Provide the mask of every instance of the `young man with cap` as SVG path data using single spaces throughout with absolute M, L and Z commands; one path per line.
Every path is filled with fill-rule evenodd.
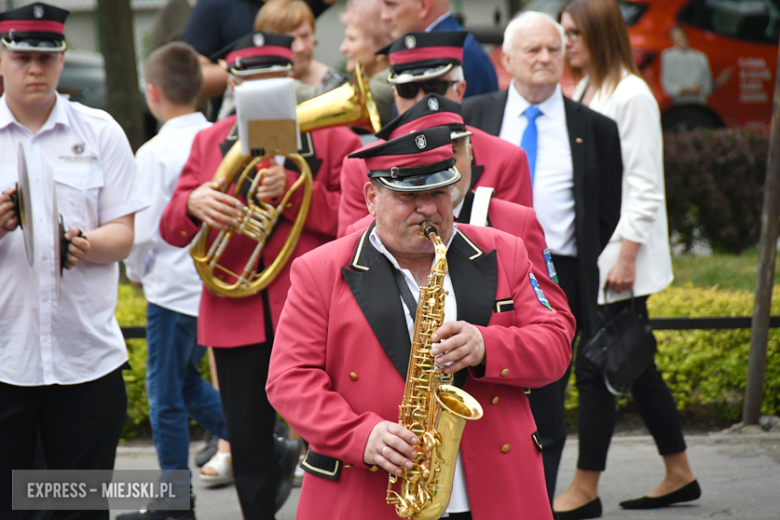
M 274 514 L 274 495 L 277 483 L 274 455 L 273 433 L 275 414 L 266 397 L 264 388 L 275 328 L 290 285 L 289 262 L 268 288 L 253 296 L 242 298 L 217 297 L 204 287 L 199 308 L 198 343 L 214 347 L 222 401 L 232 450 L 235 482 L 244 517 L 248 519 L 272 519 Z M 209 243 L 224 226 L 221 222 L 235 222 L 244 203 L 240 199 L 213 189 L 212 179 L 226 152 L 237 140 L 236 115 L 219 122 L 197 135 L 171 201 L 164 211 L 161 223 L 161 235 L 166 242 L 179 247 L 188 246 L 204 221 L 213 227 Z M 293 253 L 296 257 L 336 237 L 340 166 L 345 156 L 360 146 L 359 138 L 346 128 L 330 128 L 300 135 L 304 156 L 311 169 L 313 177 L 313 193 L 308 218 Z M 292 37 L 269 33 L 255 32 L 238 40 L 214 57 L 227 61 L 231 84 L 287 76 L 291 68 L 291 51 Z M 298 179 L 299 173 L 267 160 L 267 170 L 256 193 L 258 199 L 277 199 Z M 300 206 L 300 197 L 292 197 L 290 209 L 285 211 L 261 254 L 261 264 L 269 266 L 278 255 L 287 238 Z M 236 265 L 245 265 L 256 245 L 253 240 L 240 236 L 233 239 L 221 258 Z
M 448 249 L 444 324 L 433 334 L 435 360 L 462 387 L 481 404 L 485 416 L 466 425 L 459 448 L 453 488 L 447 511 L 452 519 L 526 518 L 549 519 L 553 517 L 545 495 L 541 455 L 534 440 L 534 425 L 522 386 L 536 387 L 559 378 L 569 364 L 571 329 L 568 319 L 550 307 L 533 275 L 523 241 L 497 230 L 453 223 L 451 186 L 461 179 L 452 154 L 449 127 L 417 131 L 357 153 L 367 164 L 371 181 L 366 190 L 370 211 L 377 220 L 362 234 L 352 234 L 297 259 L 293 266 L 290 294 L 280 320 L 267 386 L 270 401 L 311 444 L 297 513 L 299 520 L 320 519 L 323 511 L 338 519 L 397 519 L 394 506 L 386 504 L 389 471 L 398 475 L 401 466 L 410 468 L 415 435 L 398 424 L 398 407 L 403 396 L 414 323 L 409 305 L 426 283 L 434 255 L 430 241 L 420 236 L 423 221 L 431 221 Z
M 69 102 L 55 92 L 64 62 L 64 23 L 69 11 L 38 2 L 0 14 L 0 71 L 6 91 L 0 101 L 0 271 L 3 281 L 0 299 L 0 445 L 7 447 L 0 460 L 0 518 L 14 518 L 22 511 L 11 511 L 11 470 L 31 468 L 38 432 L 48 469 L 112 469 L 126 411 L 126 392 L 121 372 L 127 365 L 126 346 L 114 315 L 117 294 L 118 262 L 128 255 L 133 242 L 134 213 L 149 205 L 136 185 L 137 172 L 131 148 L 120 126 L 107 113 Z M 29 195 L 23 231 L 11 198 L 19 181 Z M 108 511 L 55 511 L 55 517 L 108 519 Z M 26 153 L 26 166 L 17 163 L 20 145 Z M 16 172 L 28 171 L 28 184 Z M 69 241 L 64 254 L 60 250 L 62 241 Z M 61 235 L 60 222 L 64 222 L 67 232 Z M 61 274 L 59 262 L 69 270 Z
M 466 87 L 461 65 L 465 32 L 441 32 L 428 33 L 408 33 L 377 52 L 388 55 L 391 73 L 389 80 L 393 85 L 394 98 L 400 115 L 397 121 L 389 122 L 388 127 L 402 126 L 414 119 L 441 110 L 441 104 L 421 105 L 420 101 L 428 94 L 433 93 L 460 104 Z M 486 186 L 494 188 L 496 197 L 526 206 L 532 206 L 532 191 L 526 154 L 520 148 L 476 128 L 467 127 L 473 133 L 472 140 L 475 158 L 473 186 Z M 358 159 L 347 159 L 342 167 L 342 197 L 339 210 L 339 236 L 343 235 L 344 229 L 367 214 L 362 188 L 365 181 L 365 163 Z M 459 107 L 453 110 L 462 122 Z M 407 114 L 415 104 L 415 113 Z M 394 133 L 391 137 L 397 137 L 401 133 Z
M 390 24 L 393 37 L 397 38 L 406 33 L 414 31 L 425 32 L 455 31 L 462 32 L 465 36 L 463 67 L 468 86 L 465 93 L 466 97 L 498 91 L 498 83 L 495 69 L 491 61 L 473 35 L 465 32 L 465 30 L 450 12 L 450 0 L 383 0 L 384 6 L 382 14 L 383 20 Z

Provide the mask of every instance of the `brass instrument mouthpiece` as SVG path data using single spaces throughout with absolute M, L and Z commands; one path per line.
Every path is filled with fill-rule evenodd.
M 438 234 L 437 229 L 432 222 L 427 221 L 422 223 L 422 232 L 421 234 L 424 238 L 429 239 L 431 233 Z

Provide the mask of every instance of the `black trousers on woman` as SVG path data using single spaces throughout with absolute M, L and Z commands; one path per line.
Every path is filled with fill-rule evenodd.
M 615 397 L 606 389 L 602 372 L 597 370 L 578 352 L 575 364 L 575 370 L 579 395 L 579 453 L 578 468 L 583 470 L 605 471 L 607 455 L 616 420 Z M 671 392 L 659 372 L 654 361 L 632 383 L 631 392 L 641 417 L 656 442 L 660 455 L 664 456 L 683 452 L 686 448 L 679 414 Z M 647 296 L 634 298 L 634 308 L 644 319 L 648 321 Z M 630 300 L 608 304 L 610 314 L 614 316 L 631 305 Z M 606 306 L 600 306 L 600 312 L 604 312 Z
M 273 434 L 276 415 L 267 398 L 265 390 L 272 345 L 267 343 L 232 348 L 214 348 L 222 404 L 231 447 L 235 484 L 244 518 L 248 520 L 273 520 L 275 511 L 275 497 L 278 477 L 277 465 L 274 454 L 275 447 Z

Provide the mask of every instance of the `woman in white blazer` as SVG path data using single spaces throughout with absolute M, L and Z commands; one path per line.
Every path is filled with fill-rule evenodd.
M 599 304 L 604 306 L 606 293 L 611 316 L 631 305 L 630 298 L 634 296 L 634 308 L 647 320 L 646 297 L 667 287 L 673 279 L 665 200 L 662 136 L 658 104 L 634 63 L 625 24 L 615 0 L 572 0 L 561 11 L 561 20 L 566 36 L 566 58 L 576 77 L 581 78 L 572 98 L 617 121 L 620 137 L 624 169 L 620 221 L 609 243 L 599 258 L 600 286 Z M 553 507 L 559 520 L 569 520 L 601 517 L 602 508 L 598 493 L 599 478 L 606 465 L 606 457 L 616 418 L 614 397 L 607 389 L 602 375 L 584 357 L 578 356 L 575 365 L 579 395 L 579 459 L 574 479 L 568 490 L 554 500 Z M 688 463 L 680 419 L 674 400 L 654 362 L 634 380 L 631 390 L 639 412 L 655 440 L 666 467 L 666 478 L 644 497 L 620 503 L 621 507 L 629 509 L 649 509 L 699 498 L 700 489 Z

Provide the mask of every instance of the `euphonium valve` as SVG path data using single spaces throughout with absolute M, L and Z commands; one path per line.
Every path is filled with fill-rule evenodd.
M 444 306 L 446 294 L 444 280 L 448 270 L 446 255 L 447 250 L 432 223 L 424 222 L 422 235 L 432 241 L 435 255 L 433 267 L 429 274 L 426 286 L 420 288 L 419 298 L 403 401 L 399 407 L 399 423 L 418 437 L 418 451 L 412 469 L 403 469 L 400 476 L 390 474 L 386 500 L 390 504 L 395 505 L 397 515 L 401 518 L 412 518 L 418 520 L 436 520 L 444 514 L 450 499 L 461 437 L 466 420 L 476 420 L 482 417 L 483 411 L 479 402 L 463 390 L 450 385 L 451 376 L 444 374 L 434 361 L 431 351 L 433 344 L 431 336 L 444 322 Z

